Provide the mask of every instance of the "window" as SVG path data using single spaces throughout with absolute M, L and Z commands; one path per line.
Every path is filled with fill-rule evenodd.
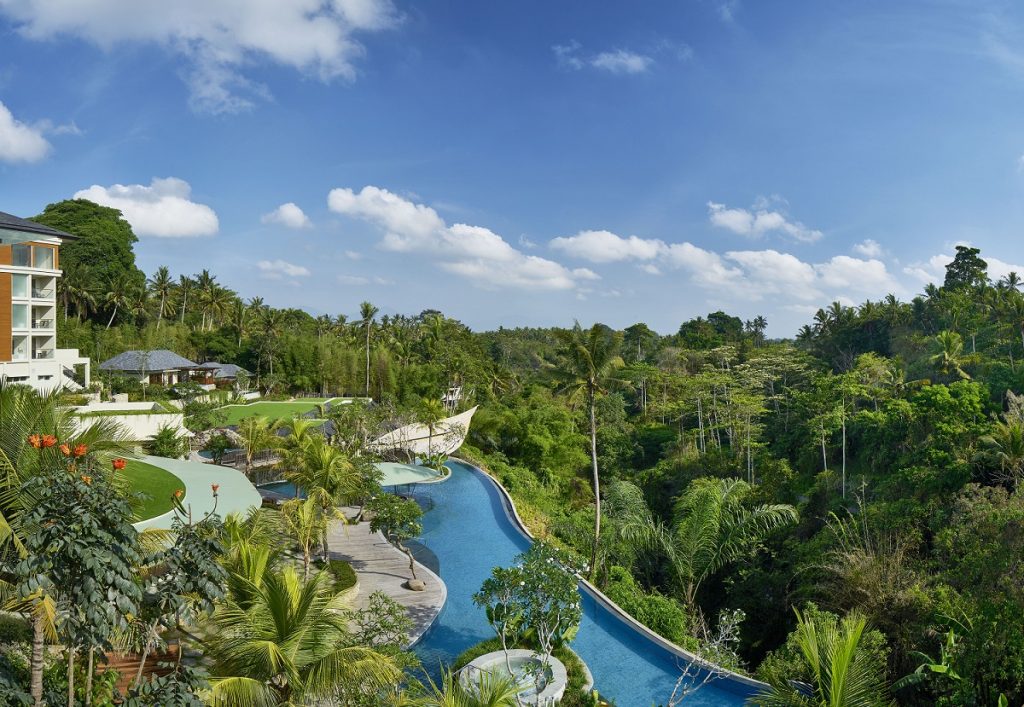
M 16 298 L 25 298 L 29 297 L 29 275 L 21 274 L 12 274 L 12 296 Z
M 27 329 L 29 326 L 29 312 L 27 304 L 12 304 L 12 329 Z
M 46 246 L 32 246 L 33 267 L 41 269 L 54 269 L 54 248 Z
M 12 266 L 31 267 L 31 250 L 29 246 L 22 244 L 12 245 Z
M 12 340 L 12 360 L 27 360 L 29 356 L 28 349 L 28 338 L 23 336 L 21 337 L 14 337 Z

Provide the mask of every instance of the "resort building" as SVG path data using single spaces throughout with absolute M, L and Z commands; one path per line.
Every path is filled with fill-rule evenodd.
M 227 364 L 216 362 L 207 362 L 198 365 L 192 374 L 191 380 L 202 385 L 212 385 L 218 387 L 234 387 L 238 389 L 247 389 L 247 382 L 252 374 L 244 368 L 235 364 Z M 240 386 L 239 377 L 246 383 Z
M 124 352 L 99 364 L 100 371 L 117 376 L 134 379 L 143 384 L 172 386 L 190 379 L 191 372 L 199 365 L 171 351 L 163 349 L 153 350 L 132 350 Z
M 74 235 L 59 231 L 0 211 L 0 380 L 29 385 L 41 391 L 62 387 L 77 390 L 90 383 L 90 362 L 75 349 L 57 349 L 57 283 L 61 273 L 59 266 L 59 247 L 64 241 L 77 239 Z M 80 367 L 80 384 L 75 378 L 76 367 Z

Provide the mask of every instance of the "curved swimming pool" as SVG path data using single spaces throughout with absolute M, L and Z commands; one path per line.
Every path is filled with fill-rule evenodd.
M 435 555 L 448 590 L 448 600 L 432 626 L 412 648 L 434 676 L 442 664 L 448 664 L 465 649 L 493 636 L 482 609 L 472 604 L 472 597 L 495 566 L 509 566 L 515 556 L 529 547 L 530 542 L 509 518 L 502 493 L 482 471 L 463 463 L 450 461 L 451 476 L 446 483 L 417 487 L 412 494 L 426 502 L 421 542 Z M 592 671 L 596 689 L 620 707 L 646 707 L 667 702 L 684 664 L 683 660 L 635 630 L 587 593 L 582 591 L 583 620 L 572 646 Z M 686 706 L 738 707 L 754 692 L 751 687 L 738 681 L 723 679 L 713 681 L 686 700 Z

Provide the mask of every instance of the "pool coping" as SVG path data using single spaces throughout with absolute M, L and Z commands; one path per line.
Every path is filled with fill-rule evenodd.
M 696 664 L 700 667 L 746 686 L 756 688 L 766 688 L 770 686 L 760 681 L 718 666 L 695 654 L 673 643 L 640 622 L 605 595 L 587 580 L 580 576 L 579 583 L 584 591 L 607 609 L 617 618 L 654 643 L 676 656 Z M 535 543 L 538 540 L 529 530 L 517 511 L 512 497 L 497 478 L 485 469 L 463 459 L 452 456 L 452 459 L 478 471 L 495 485 L 506 501 L 504 507 L 519 532 Z

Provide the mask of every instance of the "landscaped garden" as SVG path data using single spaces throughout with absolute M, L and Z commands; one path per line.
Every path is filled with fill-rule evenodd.
M 260 401 L 247 404 L 234 404 L 225 406 L 219 409 L 225 414 L 225 425 L 236 425 L 242 420 L 249 417 L 265 417 L 273 421 L 280 420 L 286 420 L 316 410 L 318 405 L 322 405 L 334 399 L 327 398 L 304 398 L 299 400 L 287 401 Z
M 180 479 L 168 471 L 138 460 L 127 460 L 125 468 L 117 472 L 116 476 L 126 481 L 129 494 L 142 496 L 136 511 L 139 520 L 149 519 L 169 512 L 174 506 L 173 498 L 175 491 L 181 490 L 184 500 L 185 486 Z

